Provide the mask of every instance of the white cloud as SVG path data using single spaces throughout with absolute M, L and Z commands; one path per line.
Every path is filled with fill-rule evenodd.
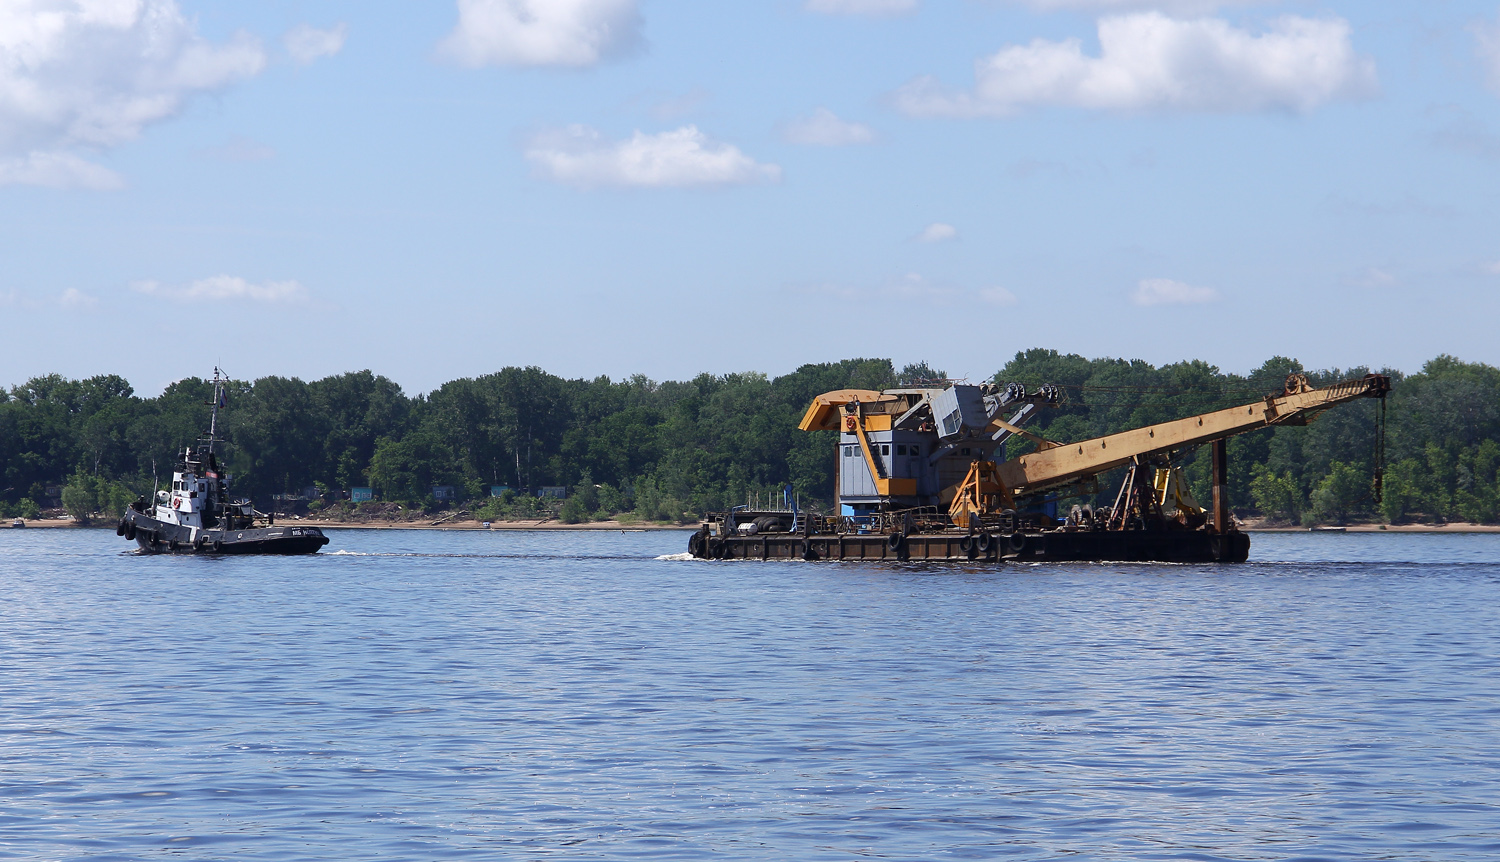
M 678 129 L 651 135 L 636 131 L 631 138 L 621 141 L 606 141 L 597 130 L 581 125 L 537 134 L 528 145 L 525 157 L 550 179 L 580 187 L 670 187 L 717 186 L 779 181 L 782 170 L 776 165 L 759 163 L 731 144 L 711 140 L 691 124 Z
M 203 151 L 206 155 L 230 162 L 251 162 L 268 160 L 275 157 L 276 151 L 272 147 L 245 136 L 235 136 L 222 146 L 210 148 Z
M 1010 0 L 1041 11 L 1074 10 L 1099 13 L 1145 10 L 1151 10 L 1178 15 L 1204 14 L 1227 6 L 1256 5 L 1279 2 L 1279 0 Z
M 796 119 L 786 125 L 782 131 L 783 138 L 790 143 L 832 147 L 873 143 L 876 136 L 870 128 L 862 124 L 843 120 L 825 107 L 819 107 L 808 116 Z
M 222 44 L 212 44 L 201 38 L 173 0 L 6 0 L 0 4 L 0 182 L 95 188 L 118 188 L 119 178 L 104 168 L 86 162 L 76 151 L 112 147 L 137 137 L 146 126 L 177 114 L 190 95 L 219 89 L 260 73 L 266 62 L 259 41 L 241 32 Z
M 1274 20 L 1266 31 L 1258 35 L 1218 19 L 1177 20 L 1153 11 L 1105 18 L 1097 22 L 1100 57 L 1085 56 L 1080 40 L 1051 41 L 1038 39 L 1027 45 L 1010 46 L 975 63 L 976 85 L 972 91 L 949 92 L 932 77 L 919 78 L 893 93 L 895 105 L 908 114 L 946 116 L 1004 116 L 1032 106 L 1057 105 L 1116 110 L 1247 111 L 1272 110 L 1309 111 L 1334 99 L 1366 97 L 1377 89 L 1374 62 L 1353 52 L 1348 21 L 1336 18 L 1320 19 L 1286 16 Z
M 1016 295 L 1006 288 L 998 286 L 979 289 L 978 293 L 981 300 L 989 304 L 997 306 L 1008 306 L 1015 305 L 1018 301 Z
M 283 35 L 282 40 L 285 49 L 294 61 L 304 65 L 309 64 L 322 57 L 337 55 L 341 50 L 347 38 L 347 24 L 342 22 L 329 29 L 320 30 L 307 24 L 300 24 Z
M 58 302 L 66 310 L 90 310 L 97 306 L 98 300 L 94 297 L 83 293 L 75 288 L 69 288 L 59 297 Z
M 929 303 L 946 304 L 960 296 L 960 291 L 956 288 L 945 284 L 935 283 L 918 273 L 912 272 L 884 286 L 882 293 L 896 299 L 911 299 Z
M 661 122 L 670 122 L 696 112 L 711 100 L 712 96 L 708 91 L 701 88 L 696 88 L 682 95 L 662 99 L 651 106 L 650 111 L 651 116 Z
M 1274 3 L 1280 0 L 1000 0 L 1014 5 L 1021 5 L 1045 12 L 1064 10 L 1079 10 L 1087 12 L 1114 12 L 1144 10 L 1154 10 L 1178 15 L 1203 14 L 1223 7 Z M 920 0 L 805 0 L 805 8 L 810 11 L 828 14 L 863 15 L 879 16 L 910 13 L 918 8 Z
M 1397 284 L 1399 280 L 1396 275 L 1388 270 L 1377 267 L 1366 267 L 1353 275 L 1344 279 L 1345 283 L 1351 286 L 1363 288 L 1375 288 L 1388 287 Z
M 1488 87 L 1500 94 L 1500 22 L 1483 21 L 1474 25 L 1473 29 L 1477 42 L 1477 49 L 1480 60 L 1486 71 Z
M 307 297 L 306 289 L 296 281 L 270 281 L 259 285 L 242 278 L 226 275 L 218 275 L 195 281 L 185 286 L 172 286 L 153 281 L 142 281 L 131 284 L 131 289 L 144 294 L 178 300 L 201 301 L 247 300 L 270 303 L 306 301 Z
M 1215 301 L 1220 298 L 1218 292 L 1211 288 L 1193 286 L 1182 282 L 1160 278 L 1142 279 L 1130 298 L 1133 303 L 1142 306 L 1150 306 L 1180 304 L 1199 304 Z
M 958 235 L 957 229 L 951 224 L 937 222 L 928 226 L 916 237 L 917 241 L 925 243 L 938 243 L 956 239 Z
M 826 14 L 881 16 L 904 14 L 916 10 L 919 0 L 806 0 L 805 7 L 808 11 Z
M 944 281 L 931 279 L 917 272 L 910 272 L 901 276 L 876 283 L 859 285 L 844 283 L 785 284 L 782 289 L 792 293 L 807 294 L 820 294 L 841 301 L 877 300 L 896 303 L 898 307 L 908 310 L 928 306 L 972 305 L 977 302 L 999 307 L 1015 305 L 1019 300 L 1012 292 L 1003 287 L 995 286 L 972 290 Z
M 118 174 L 102 166 L 67 152 L 45 151 L 33 151 L 25 155 L 14 158 L 0 158 L 0 185 L 32 185 L 56 188 L 79 188 L 95 190 L 116 190 L 124 187 L 124 181 Z
M 459 19 L 455 28 L 439 46 L 439 52 L 461 65 L 477 68 L 492 65 L 543 66 L 588 66 L 632 52 L 643 43 L 637 0 L 457 0 Z

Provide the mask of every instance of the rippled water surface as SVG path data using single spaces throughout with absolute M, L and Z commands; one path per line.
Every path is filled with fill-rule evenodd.
M 1065 565 L 989 567 L 657 560 L 684 549 L 687 534 L 331 531 L 333 553 L 295 559 L 133 557 L 110 530 L 7 530 L 0 534 L 0 857 L 23 859 L 880 859 L 1495 860 L 1500 852 L 1500 535 L 1260 534 L 1242 566 Z

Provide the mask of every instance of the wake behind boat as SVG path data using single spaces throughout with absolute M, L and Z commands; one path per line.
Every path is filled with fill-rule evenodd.
M 259 518 L 249 500 L 229 500 L 227 483 L 215 453 L 217 414 L 224 402 L 223 389 L 227 379 L 215 368 L 211 422 L 208 434 L 186 448 L 174 472 L 171 490 L 158 489 L 150 504 L 143 497 L 132 503 L 117 527 L 117 534 L 137 543 L 142 550 L 149 553 L 244 554 L 314 554 L 329 542 L 318 527 L 277 525 L 272 518 Z

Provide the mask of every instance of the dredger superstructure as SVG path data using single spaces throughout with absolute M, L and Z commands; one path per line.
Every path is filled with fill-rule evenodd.
M 689 552 L 704 559 L 1244 562 L 1251 543 L 1230 515 L 1226 485 L 1228 437 L 1277 425 L 1304 425 L 1335 405 L 1366 398 L 1384 399 L 1391 387 L 1389 376 L 1375 374 L 1318 388 L 1302 374 L 1292 374 L 1281 391 L 1246 404 L 1076 442 L 1049 441 L 1023 426 L 1062 397 L 1058 387 L 961 383 L 885 390 L 838 390 L 815 397 L 798 426 L 803 431 L 838 431 L 836 515 L 737 508 L 707 516 L 690 539 Z M 1197 504 L 1175 462 L 1183 452 L 1205 445 L 1210 447 L 1213 495 L 1209 509 Z M 1056 516 L 1056 501 L 1098 493 L 1100 475 L 1125 466 L 1125 479 L 1110 506 L 1073 505 L 1065 517 Z M 1006 459 L 1005 443 L 1015 436 L 1031 441 L 1033 450 Z

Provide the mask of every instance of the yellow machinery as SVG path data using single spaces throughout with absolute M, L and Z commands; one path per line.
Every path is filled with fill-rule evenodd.
M 885 509 L 947 504 L 949 519 L 964 530 L 974 521 L 1013 508 L 1015 498 L 1075 487 L 1119 466 L 1132 467 L 1112 513 L 1110 528 L 1125 529 L 1132 518 L 1159 518 L 1191 527 L 1202 526 L 1206 512 L 1193 498 L 1177 470 L 1164 462 L 1167 454 L 1203 444 L 1213 444 L 1213 484 L 1212 529 L 1221 532 L 1231 529 L 1227 512 L 1224 441 L 1231 436 L 1274 425 L 1303 425 L 1331 406 L 1362 398 L 1383 398 L 1391 387 L 1388 376 L 1372 375 L 1315 389 L 1301 374 L 1290 375 L 1282 392 L 1251 403 L 1073 443 L 1046 440 L 1019 427 L 1037 406 L 1056 402 L 1055 392 L 1030 394 L 996 387 L 967 387 L 975 392 L 952 394 L 959 389 L 841 390 L 817 397 L 799 425 L 804 430 L 840 430 L 845 453 L 858 457 L 841 459 L 841 471 L 856 465 L 873 479 L 873 494 L 860 499 L 879 499 Z M 1032 440 L 1035 450 L 1015 458 L 990 457 L 994 442 L 1013 435 Z M 903 465 L 888 453 L 893 448 L 921 453 L 908 459 L 907 475 L 896 475 Z M 1023 408 L 1009 420 L 1000 417 L 999 411 L 1020 403 Z
M 701 559 L 763 559 L 999 562 L 1096 560 L 1235 563 L 1249 558 L 1250 540 L 1229 518 L 1226 486 L 1227 437 L 1265 427 L 1304 424 L 1324 410 L 1358 398 L 1385 398 L 1391 381 L 1379 374 L 1315 389 L 1302 375 L 1291 375 L 1282 391 L 1251 403 L 1078 442 L 1063 443 L 1044 439 L 1021 427 L 1061 396 L 1057 388 L 962 384 L 886 390 L 841 390 L 816 397 L 802 419 L 801 429 L 838 431 L 835 492 L 839 511 L 832 515 L 769 511 L 709 513 L 689 541 L 688 552 Z M 1064 522 L 1020 507 L 1042 499 L 1097 493 L 1099 475 L 1119 467 L 1129 468 L 1112 507 L 1075 506 Z M 1210 511 L 1201 507 L 1170 460 L 1172 453 L 1209 443 L 1214 490 Z M 1032 451 L 1007 459 L 1004 447 L 1014 437 L 1035 443 Z

